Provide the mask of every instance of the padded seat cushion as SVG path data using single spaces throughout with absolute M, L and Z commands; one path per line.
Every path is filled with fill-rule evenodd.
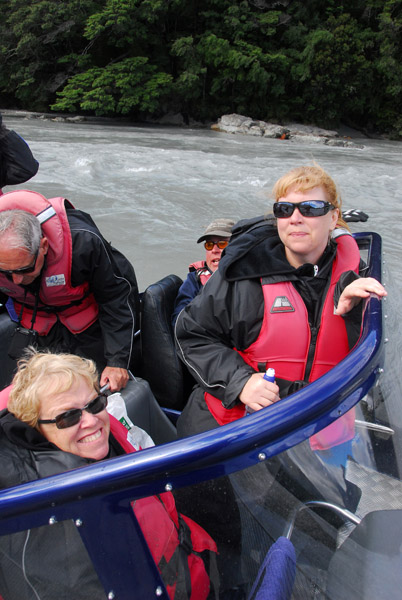
M 141 369 L 141 376 L 149 382 L 152 391 L 159 404 L 164 407 L 179 410 L 183 408 L 191 390 L 195 382 L 178 357 L 175 347 L 171 322 L 171 317 L 176 296 L 182 281 L 178 276 L 172 274 L 151 285 L 146 289 L 142 296 L 141 341 L 142 346 Z

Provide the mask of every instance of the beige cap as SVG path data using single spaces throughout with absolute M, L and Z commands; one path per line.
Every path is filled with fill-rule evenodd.
M 208 225 L 203 234 L 197 241 L 197 244 L 204 240 L 208 238 L 213 236 L 231 238 L 232 229 L 235 223 L 232 219 L 220 218 L 213 221 Z

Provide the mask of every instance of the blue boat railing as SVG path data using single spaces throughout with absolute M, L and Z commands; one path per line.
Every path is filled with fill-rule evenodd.
M 331 423 L 362 399 L 376 382 L 383 368 L 382 303 L 376 298 L 370 298 L 365 312 L 362 335 L 358 345 L 342 362 L 318 380 L 278 403 L 224 427 L 132 454 L 112 459 L 0 492 L 0 536 L 69 519 L 75 522 L 109 599 L 150 598 L 169 598 L 129 503 L 135 499 L 186 486 L 244 469 L 290 448 Z M 362 233 L 354 235 L 360 246 L 368 250 L 370 268 L 368 275 L 381 280 L 381 237 L 374 233 Z

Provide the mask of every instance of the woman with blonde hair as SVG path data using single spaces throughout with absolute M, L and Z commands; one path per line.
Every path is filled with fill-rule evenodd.
M 232 422 L 252 412 L 271 405 L 322 375 L 343 358 L 358 340 L 362 321 L 363 299 L 374 293 L 381 297 L 387 294 L 381 284 L 374 279 L 362 277 L 359 249 L 341 216 L 341 200 L 334 181 L 320 166 L 314 165 L 295 168 L 277 181 L 273 189 L 273 214 L 237 224 L 233 229 L 231 240 L 220 261 L 218 269 L 202 291 L 179 315 L 175 330 L 178 353 L 198 383 L 194 389 L 178 421 L 178 434 L 183 437 L 198 433 Z M 244 584 L 239 566 L 242 538 L 240 514 L 243 499 L 239 502 L 228 478 L 221 478 L 217 484 L 205 485 L 191 500 L 192 516 L 202 524 L 206 522 L 220 549 L 220 555 L 226 564 L 230 559 L 233 566 L 228 582 L 237 577 L 239 587 Z M 275 381 L 264 380 L 264 372 L 271 367 L 275 369 Z M 222 577 L 221 587 L 227 584 Z
M 178 434 L 185 437 L 235 420 L 245 415 L 247 410 L 254 411 L 270 405 L 322 375 L 341 360 L 357 342 L 361 330 L 363 300 L 374 294 L 381 298 L 387 294 L 383 286 L 373 278 L 366 278 L 357 245 L 342 217 L 342 204 L 335 182 L 319 165 L 297 167 L 280 178 L 273 187 L 273 215 L 238 224 L 233 231 L 231 241 L 213 278 L 206 287 L 180 315 L 176 325 L 176 339 L 179 355 L 199 384 L 194 390 L 178 422 Z M 274 367 L 276 374 L 275 384 L 262 378 L 267 367 Z
M 12 382 L 7 409 L 0 412 L 0 490 L 83 466 L 101 460 L 135 451 L 126 428 L 115 418 L 107 412 L 108 397 L 99 391 L 99 376 L 93 361 L 70 354 L 55 354 L 31 350 L 27 357 L 19 361 L 18 370 Z M 0 536 L 0 595 L 8 600 L 69 598 L 99 600 L 106 595 L 73 522 L 66 520 L 49 527 L 41 527 L 7 536 Z M 210 559 L 216 551 L 216 545 L 210 536 L 189 518 L 178 513 L 171 493 L 135 500 L 133 510 L 155 562 L 166 582 L 167 590 L 171 599 L 188 597 L 186 593 L 189 580 L 193 590 L 190 600 L 204 600 L 213 597 L 207 569 L 199 553 L 205 553 Z M 190 530 L 191 542 L 183 535 Z

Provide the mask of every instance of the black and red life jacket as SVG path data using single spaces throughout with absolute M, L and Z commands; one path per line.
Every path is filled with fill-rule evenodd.
M 176 508 L 173 495 L 168 491 L 155 496 L 146 497 L 132 502 L 134 512 L 154 560 L 160 572 L 170 597 L 173 600 L 185 599 L 190 600 L 207 600 L 211 587 L 211 583 L 202 557 L 203 553 L 217 553 L 216 544 L 206 531 L 191 519 L 179 513 Z M 125 451 L 129 453 L 136 451 L 127 439 L 127 429 L 113 416 L 109 414 L 112 434 Z
M 23 327 L 35 329 L 41 335 L 47 335 L 58 319 L 74 334 L 84 331 L 98 318 L 98 305 L 86 282 L 74 288 L 71 283 L 72 253 L 72 239 L 65 206 L 74 207 L 69 201 L 61 197 L 48 199 L 36 192 L 22 190 L 2 194 L 0 211 L 19 209 L 35 215 L 41 224 L 42 231 L 49 243 L 45 266 L 42 273 L 38 297 L 21 286 L 16 284 L 4 275 L 0 274 L 0 290 L 14 299 L 15 310 Z M 32 327 L 35 304 L 37 309 Z
M 206 285 L 205 284 L 208 280 L 212 274 L 212 273 L 208 268 L 205 261 L 198 261 L 191 263 L 189 266 L 189 271 L 192 272 L 196 271 L 196 275 L 202 285 Z
M 263 277 L 261 283 L 264 296 L 264 317 L 259 335 L 255 342 L 243 351 L 238 351 L 246 363 L 253 367 L 257 373 L 262 362 L 266 368 L 271 367 L 275 368 L 276 377 L 292 381 L 303 380 L 310 347 L 311 335 L 306 307 L 300 295 L 290 282 L 265 283 Z M 308 379 L 310 383 L 324 374 L 343 359 L 350 352 L 344 318 L 334 314 L 333 294 L 335 286 L 342 273 L 349 270 L 358 272 L 360 260 L 359 248 L 350 233 L 336 237 L 337 252 L 333 263 L 330 284 L 324 300 L 313 363 Z M 246 415 L 246 407 L 242 402 L 227 410 L 218 399 L 205 391 L 204 397 L 211 413 L 221 426 Z

